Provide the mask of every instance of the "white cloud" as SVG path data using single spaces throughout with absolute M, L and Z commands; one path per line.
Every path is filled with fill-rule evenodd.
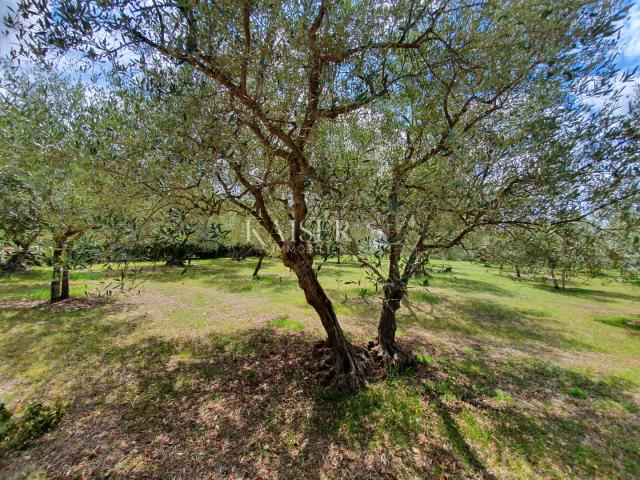
M 621 30 L 620 35 L 620 39 L 616 49 L 619 54 L 618 67 L 622 70 L 631 71 L 636 67 L 640 67 L 640 0 L 636 0 L 632 6 Z M 640 86 L 640 79 L 637 74 L 633 77 L 622 83 L 622 74 L 619 74 L 617 78 L 613 81 L 614 93 L 610 96 L 598 96 L 584 97 L 583 100 L 597 109 L 600 109 L 614 101 L 616 105 L 616 110 L 620 113 L 624 113 L 628 111 L 628 102 Z
M 624 114 L 628 112 L 629 108 L 629 101 L 636 91 L 636 90 L 640 88 L 640 82 L 637 78 L 623 82 L 621 74 L 613 80 L 613 90 L 610 95 L 588 96 L 583 96 L 581 100 L 598 110 L 602 109 L 605 105 L 615 105 L 615 110 L 620 114 Z M 595 78 L 594 82 L 598 80 Z
M 0 57 L 4 57 L 10 52 L 12 45 L 16 42 L 15 34 L 9 32 L 9 35 L 5 35 L 3 31 L 7 28 L 4 25 L 4 17 L 9 14 L 9 7 L 15 8 L 19 0 L 0 0 Z
M 630 63 L 634 66 L 640 64 L 640 2 L 636 2 L 629 11 L 629 17 L 625 23 L 621 33 L 621 41 L 622 53 L 625 63 Z

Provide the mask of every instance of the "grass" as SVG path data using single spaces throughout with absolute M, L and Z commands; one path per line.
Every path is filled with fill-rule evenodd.
M 633 316 L 621 315 L 604 315 L 595 317 L 595 320 L 604 324 L 612 326 L 621 328 L 625 328 L 633 330 L 640 331 L 640 315 Z
M 640 290 L 608 279 L 572 282 L 563 293 L 535 280 L 515 281 L 508 273 L 463 262 L 436 262 L 426 290 L 417 280 L 399 314 L 400 340 L 415 352 L 421 366 L 410 375 L 372 378 L 368 389 L 348 398 L 319 388 L 308 365 L 314 342 L 324 336 L 319 321 L 299 290 L 295 276 L 278 262 L 265 259 L 258 280 L 251 277 L 256 260 L 240 262 L 223 259 L 199 262 L 187 270 L 142 264 L 143 287 L 113 301 L 78 300 L 47 305 L 49 270 L 37 267 L 29 273 L 0 276 L 0 399 L 14 415 L 31 402 L 66 406 L 62 423 L 23 450 L 0 448 L 0 478 L 114 477 L 119 478 L 171 477 L 276 478 L 640 478 L 640 336 L 636 328 Z M 318 274 L 351 341 L 362 344 L 375 336 L 380 297 L 356 263 L 328 261 Z M 72 294 L 78 298 L 108 283 L 115 272 L 96 270 L 72 273 Z
M 421 397 L 421 390 L 399 379 L 392 379 L 372 386 L 354 396 L 337 396 L 331 392 L 322 391 L 318 398 L 319 408 L 324 413 L 316 418 L 318 427 L 321 431 L 326 432 L 332 441 L 343 441 L 351 448 L 372 447 L 388 443 L 405 447 L 410 446 L 416 436 L 422 432 L 430 414 Z
M 289 319 L 287 316 L 282 316 L 284 317 L 277 318 L 271 321 L 269 324 L 277 328 L 287 329 L 292 330 L 302 330 L 306 327 L 303 323 L 298 321 Z

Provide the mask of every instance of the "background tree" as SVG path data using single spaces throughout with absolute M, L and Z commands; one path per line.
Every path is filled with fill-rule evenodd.
M 549 278 L 554 289 L 565 289 L 567 282 L 574 277 L 581 276 L 592 278 L 602 275 L 610 262 L 608 257 L 613 252 L 607 248 L 607 238 L 611 237 L 611 232 L 586 223 L 569 223 L 560 225 L 536 226 L 525 229 L 507 229 L 499 232 L 492 228 L 480 233 L 482 245 L 472 249 L 483 262 L 508 267 L 516 273 L 516 278 L 523 279 L 523 274 Z
M 20 179 L 19 175 L 9 167 L 5 167 L 0 173 L 0 228 L 8 240 L 14 245 L 14 249 L 9 259 L 0 267 L 6 271 L 13 272 L 26 269 L 25 261 L 29 254 L 31 247 L 41 234 L 41 226 L 37 220 L 39 215 L 37 211 L 42 207 L 34 191 Z
M 90 102 L 85 88 L 79 83 L 74 84 L 51 71 L 34 71 L 23 75 L 7 69 L 5 87 L 2 98 L 0 141 L 4 170 L 12 181 L 4 184 L 14 188 L 3 202 L 26 202 L 24 229 L 21 234 L 29 236 L 34 229 L 46 236 L 52 247 L 51 261 L 53 266 L 51 293 L 52 303 L 69 297 L 69 272 L 72 267 L 72 253 L 74 244 L 86 231 L 100 226 L 96 218 L 125 204 L 124 197 L 117 195 L 117 185 L 108 178 L 95 176 L 88 162 L 91 155 L 92 131 L 92 119 L 99 118 L 98 107 Z

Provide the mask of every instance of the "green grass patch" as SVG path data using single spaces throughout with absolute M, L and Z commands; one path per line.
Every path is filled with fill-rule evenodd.
M 513 401 L 513 398 L 511 394 L 502 390 L 498 389 L 495 389 L 493 393 L 493 399 L 494 397 L 497 401 L 505 403 L 509 403 Z
M 416 357 L 417 361 L 423 364 L 428 365 L 434 364 L 436 361 L 434 357 L 430 355 L 426 354 L 417 354 Z
M 21 289 L 18 291 L 10 292 L 2 296 L 3 300 L 50 300 L 50 289 L 48 286 L 45 288 L 35 288 Z M 70 288 L 70 297 L 86 297 L 86 290 L 84 286 L 80 285 L 72 285 Z
M 604 324 L 620 328 L 630 329 L 631 330 L 640 331 L 640 316 L 614 315 L 609 316 L 601 316 L 595 317 L 596 321 Z
M 479 420 L 479 419 L 475 413 L 468 409 L 463 409 L 459 415 L 462 433 L 474 442 L 484 446 L 488 446 L 491 443 L 492 439 L 491 435 L 484 425 Z
M 581 399 L 584 399 L 588 397 L 588 392 L 582 388 L 575 386 L 569 389 L 568 393 L 573 397 Z
M 317 419 L 318 426 L 330 435 L 344 440 L 351 445 L 365 445 L 371 447 L 383 443 L 408 446 L 424 428 L 428 413 L 426 406 L 421 397 L 419 389 L 409 385 L 401 379 L 392 379 L 379 384 L 375 384 L 353 396 L 343 396 L 324 390 L 319 394 L 318 402 L 322 409 Z
M 286 315 L 281 317 L 277 318 L 270 321 L 269 324 L 274 327 L 279 328 L 291 330 L 302 330 L 306 327 L 303 323 L 296 320 L 289 319 Z
M 420 291 L 416 292 L 412 292 L 411 294 L 415 300 L 431 304 L 438 304 L 442 302 L 442 298 L 439 296 L 429 292 Z

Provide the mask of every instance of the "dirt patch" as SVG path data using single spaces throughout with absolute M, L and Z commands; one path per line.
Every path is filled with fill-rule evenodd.
M 48 304 L 49 302 L 46 300 L 34 300 L 24 299 L 22 300 L 10 300 L 0 301 L 0 309 L 5 310 L 32 308 L 40 307 Z
M 51 309 L 55 311 L 64 312 L 74 312 L 83 310 L 87 310 L 112 304 L 113 302 L 107 299 L 83 298 L 70 298 L 51 304 Z

